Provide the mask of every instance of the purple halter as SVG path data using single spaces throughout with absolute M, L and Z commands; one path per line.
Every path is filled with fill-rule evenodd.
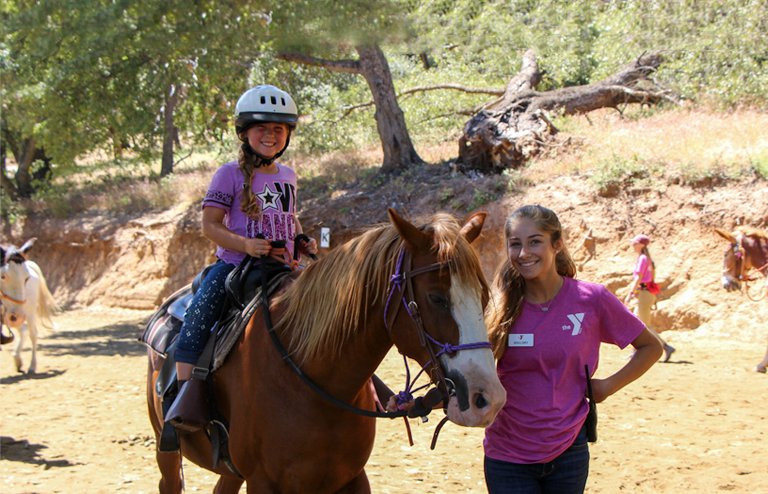
M 493 348 L 489 342 L 479 342 L 457 345 L 453 345 L 449 343 L 440 343 L 427 333 L 424 328 L 418 306 L 413 296 L 410 279 L 420 274 L 442 268 L 444 264 L 436 263 L 426 267 L 410 271 L 410 255 L 408 270 L 404 272 L 403 266 L 406 250 L 403 246 L 400 252 L 394 273 L 391 278 L 392 287 L 388 296 L 384 312 L 385 327 L 390 331 L 390 318 L 389 309 L 391 301 L 396 289 L 402 294 L 401 299 L 409 315 L 416 326 L 422 344 L 427 350 L 431 358 L 422 368 L 413 380 L 411 380 L 407 357 L 403 355 L 406 371 L 406 390 L 398 393 L 398 408 L 402 409 L 402 405 L 413 400 L 413 393 L 430 386 L 431 382 L 415 389 L 411 388 L 420 375 L 433 363 L 439 379 L 443 384 L 449 395 L 454 395 L 455 387 L 449 379 L 445 378 L 437 358 L 444 354 L 452 354 L 461 350 L 470 349 Z M 427 340 L 441 349 L 435 354 L 432 347 L 428 344 Z M 393 323 L 399 305 L 397 305 L 391 318 Z M 411 300 L 406 300 L 406 289 Z

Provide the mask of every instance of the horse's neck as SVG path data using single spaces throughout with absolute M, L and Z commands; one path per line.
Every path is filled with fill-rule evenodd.
M 340 351 L 308 363 L 305 366 L 307 374 L 316 378 L 319 384 L 330 392 L 334 396 L 343 400 L 347 400 L 359 395 L 361 391 L 367 389 L 368 382 L 387 354 L 392 345 L 391 340 L 383 322 L 383 311 L 369 311 L 366 321 L 358 326 L 360 330 L 358 334 L 344 342 Z

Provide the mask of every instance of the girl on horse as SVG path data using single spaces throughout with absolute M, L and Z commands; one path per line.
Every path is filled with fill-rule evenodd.
M 228 274 L 249 255 L 255 258 L 267 255 L 293 267 L 298 264 L 291 257 L 295 237 L 302 232 L 296 213 L 297 182 L 295 171 L 275 161 L 287 148 L 298 118 L 296 104 L 288 93 L 270 85 L 261 85 L 246 91 L 239 99 L 235 108 L 235 130 L 242 143 L 237 160 L 222 165 L 214 175 L 202 205 L 202 234 L 218 246 L 216 254 L 219 260 L 204 278 L 186 312 L 175 352 L 180 390 L 177 400 L 182 400 L 184 392 L 183 383 L 191 378 L 193 369 L 202 352 L 212 327 L 220 316 L 225 300 L 225 281 Z M 317 253 L 316 241 L 312 239 L 308 242 L 300 242 L 299 251 L 307 255 Z M 283 248 L 274 240 L 285 241 Z
M 658 286 L 654 282 L 655 266 L 648 249 L 650 238 L 642 233 L 629 240 L 633 245 L 635 252 L 638 256 L 633 273 L 633 280 L 629 292 L 624 301 L 628 305 L 632 297 L 637 297 L 637 303 L 634 310 L 634 314 L 649 328 L 651 327 L 651 310 L 655 303 L 658 290 Z M 668 362 L 675 348 L 662 339 L 664 347 L 664 362 Z
M 593 403 L 601 402 L 644 374 L 661 355 L 662 345 L 657 335 L 648 329 L 614 295 L 601 285 L 573 279 L 576 269 L 563 241 L 561 224 L 553 211 L 535 204 L 518 208 L 505 221 L 507 258 L 495 276 L 495 301 L 490 306 L 487 318 L 499 376 L 507 394 L 506 403 L 485 435 L 485 475 L 489 493 L 581 493 L 585 489 L 589 465 L 588 439 L 596 426 L 596 414 L 590 431 L 587 422 L 592 407 L 587 400 L 588 380 L 597 368 L 600 344 L 605 341 L 623 348 L 630 344 L 636 349 L 634 357 L 609 378 L 591 380 Z

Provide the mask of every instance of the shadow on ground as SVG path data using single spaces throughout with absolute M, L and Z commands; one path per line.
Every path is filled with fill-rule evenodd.
M 49 332 L 40 343 L 39 347 L 43 349 L 46 354 L 54 356 L 70 355 L 83 357 L 92 356 L 141 356 L 146 355 L 146 347 L 137 340 L 144 329 L 148 318 L 143 318 L 116 322 L 100 327 L 79 331 L 78 330 Z
M 43 459 L 40 455 L 41 451 L 49 447 L 41 444 L 31 444 L 27 439 L 17 440 L 8 436 L 0 436 L 0 459 L 4 460 L 44 466 L 45 470 L 56 467 L 66 467 L 78 465 L 65 459 L 49 460 Z
M 16 384 L 20 382 L 27 381 L 40 380 L 52 378 L 64 374 L 67 370 L 49 370 L 42 373 L 36 373 L 32 374 L 28 373 L 18 373 L 17 375 L 0 378 L 0 384 Z

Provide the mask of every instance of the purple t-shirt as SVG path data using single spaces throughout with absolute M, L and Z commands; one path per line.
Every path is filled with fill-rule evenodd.
M 507 349 L 497 365 L 498 375 L 507 392 L 506 403 L 492 425 L 486 429 L 484 442 L 485 454 L 492 459 L 523 464 L 551 462 L 573 443 L 581 428 L 588 412 L 588 404 L 585 395 L 587 385 L 584 366 L 588 364 L 591 375 L 597 370 L 600 342 L 611 343 L 625 349 L 643 330 L 645 326 L 604 286 L 565 277 L 562 289 L 547 305 L 540 306 L 524 301 L 522 312 L 511 328 Z
M 236 161 L 222 165 L 215 173 L 201 207 L 218 207 L 226 212 L 224 223 L 229 230 L 247 238 L 255 238 L 259 233 L 270 240 L 287 240 L 286 247 L 293 254 L 293 245 L 296 234 L 295 212 L 297 184 L 295 172 L 291 168 L 278 164 L 278 173 L 271 175 L 255 172 L 252 183 L 252 190 L 259 200 L 262 212 L 260 217 L 255 220 L 247 216 L 241 209 L 244 176 Z M 245 253 L 217 247 L 216 256 L 226 262 L 237 265 L 245 258 Z
M 633 275 L 639 277 L 641 283 L 648 283 L 653 281 L 652 276 L 652 272 L 650 268 L 650 261 L 649 257 L 644 254 L 642 254 L 638 257 L 633 274 Z

